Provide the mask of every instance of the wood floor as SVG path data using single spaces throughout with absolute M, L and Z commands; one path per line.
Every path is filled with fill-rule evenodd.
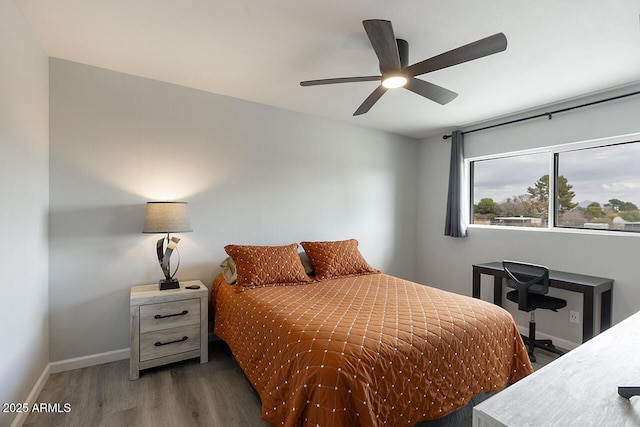
M 260 400 L 223 342 L 218 340 L 210 343 L 208 364 L 200 364 L 198 359 L 176 363 L 143 371 L 137 381 L 129 381 L 129 359 L 51 375 L 39 397 L 38 402 L 56 403 L 71 403 L 71 412 L 64 414 L 31 413 L 24 426 L 79 426 L 237 426 L 269 426 L 261 420 L 261 407 Z
M 268 426 L 261 418 L 261 404 L 258 396 L 242 372 L 225 344 L 218 340 L 210 343 L 208 364 L 201 364 L 195 359 L 143 371 L 139 380 L 129 382 L 129 359 L 51 375 L 37 401 L 48 403 L 70 404 L 72 410 L 67 413 L 31 413 L 24 425 L 29 427 L 76 426 L 80 427 L 93 426 L 186 426 L 235 427 Z M 419 423 L 418 427 L 471 426 L 471 408 L 444 419 Z M 538 361 L 533 365 L 536 370 L 555 359 L 555 355 L 542 351 L 536 351 Z

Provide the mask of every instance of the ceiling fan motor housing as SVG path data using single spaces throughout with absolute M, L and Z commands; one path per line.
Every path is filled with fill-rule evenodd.
M 409 60 L 409 45 L 407 41 L 403 39 L 396 39 L 401 67 L 402 68 L 404 68 L 408 66 Z

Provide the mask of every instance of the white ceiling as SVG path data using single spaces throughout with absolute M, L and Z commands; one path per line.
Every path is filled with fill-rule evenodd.
M 640 81 L 640 0 L 485 0 L 249 0 L 15 0 L 49 56 L 59 58 L 324 117 L 418 138 L 454 128 L 601 90 Z M 420 77 L 460 94 L 445 107 L 402 89 L 390 91 L 364 116 L 352 117 L 353 112 L 377 85 L 376 81 L 302 88 L 299 84 L 301 80 L 378 74 L 378 63 L 361 24 L 364 19 L 391 19 L 397 38 L 405 38 L 410 44 L 410 64 L 502 31 L 508 39 L 507 51 Z

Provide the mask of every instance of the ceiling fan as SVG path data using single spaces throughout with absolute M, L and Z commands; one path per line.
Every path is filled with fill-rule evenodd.
M 444 105 L 453 100 L 458 94 L 445 88 L 416 78 L 416 76 L 494 54 L 505 50 L 507 46 L 507 39 L 503 33 L 498 33 L 408 66 L 408 41 L 396 39 L 390 20 L 363 20 L 363 25 L 374 50 L 378 58 L 381 76 L 365 76 L 336 78 L 302 81 L 300 86 L 311 86 L 341 83 L 377 81 L 382 82 L 365 100 L 352 115 L 356 116 L 364 114 L 377 102 L 388 89 L 403 87 L 417 94 Z

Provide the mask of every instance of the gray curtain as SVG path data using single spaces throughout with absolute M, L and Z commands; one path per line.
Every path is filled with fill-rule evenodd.
M 466 226 L 463 222 L 463 205 L 462 201 L 463 187 L 464 153 L 464 137 L 461 131 L 457 130 L 452 133 L 449 181 L 446 216 L 445 231 L 444 235 L 454 237 L 466 237 Z

